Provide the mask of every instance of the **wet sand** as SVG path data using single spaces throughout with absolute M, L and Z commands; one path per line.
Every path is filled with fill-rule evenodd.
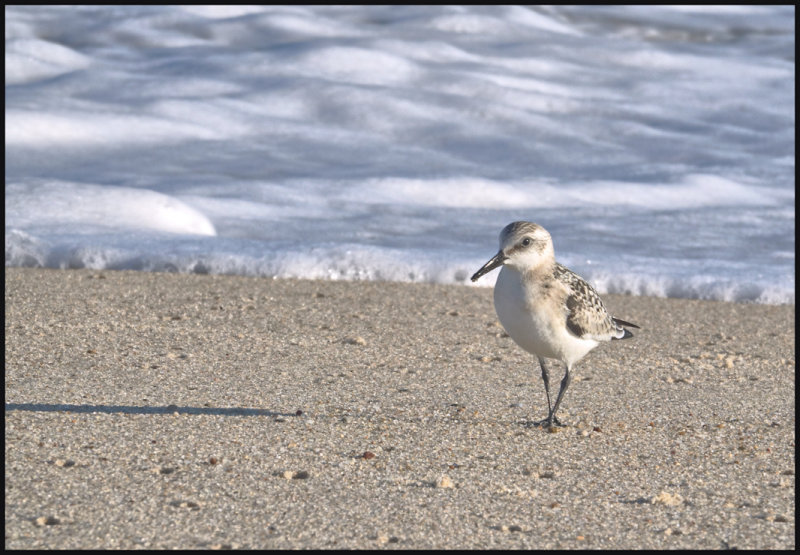
M 632 339 L 602 345 L 580 362 L 558 415 L 567 426 L 552 434 L 531 424 L 547 415 L 544 392 L 535 359 L 514 345 L 496 321 L 489 288 L 416 284 L 316 281 L 126 272 L 6 268 L 5 548 L 532 548 L 646 549 L 701 548 L 794 549 L 795 543 L 795 307 L 605 295 L 611 313 L 641 326 Z

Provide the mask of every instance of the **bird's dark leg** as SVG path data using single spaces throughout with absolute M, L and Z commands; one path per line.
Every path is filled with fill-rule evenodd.
M 539 362 L 541 370 L 541 374 L 544 384 L 547 402 L 548 404 L 548 414 L 551 409 L 551 404 L 549 392 L 549 373 L 546 366 L 545 361 L 542 357 L 538 357 Z
M 569 365 L 567 364 L 565 374 L 561 382 L 560 390 L 555 403 L 547 419 L 551 427 L 554 422 L 558 427 L 562 425 L 556 417 L 556 412 L 571 381 L 571 378 Z
M 549 373 L 544 358 L 538 357 L 539 362 L 541 369 L 541 373 L 545 388 L 545 390 L 548 406 L 548 417 L 534 424 L 538 426 L 550 427 L 554 423 L 559 426 L 562 424 L 554 416 L 555 413 L 552 407 L 549 392 Z M 561 394 L 560 392 L 557 404 L 559 402 Z M 562 383 L 562 390 L 563 388 L 563 381 Z

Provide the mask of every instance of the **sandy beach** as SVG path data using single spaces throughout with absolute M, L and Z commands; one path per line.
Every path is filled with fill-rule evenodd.
M 259 548 L 794 549 L 795 540 L 795 307 L 604 295 L 613 315 L 640 325 L 633 339 L 601 345 L 579 364 L 558 416 L 567 426 L 551 433 L 531 424 L 547 415 L 544 391 L 535 359 L 514 345 L 496 321 L 490 288 L 417 284 L 288 280 L 211 275 L 6 268 L 5 548 L 9 549 L 166 548 Z

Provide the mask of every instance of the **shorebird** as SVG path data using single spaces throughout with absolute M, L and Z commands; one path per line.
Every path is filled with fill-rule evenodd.
M 517 221 L 506 226 L 499 235 L 500 250 L 470 278 L 473 282 L 498 267 L 502 266 L 494 290 L 494 306 L 500 322 L 510 337 L 522 348 L 538 357 L 548 405 L 548 417 L 536 424 L 544 427 L 563 426 L 555 415 L 571 380 L 572 367 L 601 342 L 632 337 L 632 333 L 624 327 L 639 328 L 639 326 L 611 316 L 596 291 L 582 278 L 556 261 L 551 236 L 543 227 L 531 222 Z M 549 373 L 545 362 L 547 358 L 560 360 L 566 368 L 555 403 L 551 405 L 549 386 Z

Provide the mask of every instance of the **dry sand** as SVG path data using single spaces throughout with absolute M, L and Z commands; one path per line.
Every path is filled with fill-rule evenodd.
M 767 306 L 607 295 L 606 304 L 614 315 L 641 325 L 633 339 L 602 345 L 579 363 L 559 415 L 567 426 L 552 434 L 530 424 L 547 415 L 544 393 L 535 359 L 515 346 L 496 321 L 489 288 L 416 284 L 255 279 L 242 277 L 6 268 L 5 548 L 634 548 L 708 548 L 795 549 L 795 306 Z

